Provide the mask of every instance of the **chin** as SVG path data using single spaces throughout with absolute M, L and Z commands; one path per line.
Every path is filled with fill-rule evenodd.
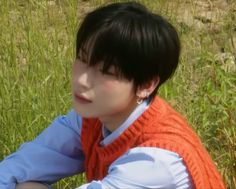
M 88 111 L 81 110 L 81 108 L 74 107 L 74 109 L 77 113 L 78 114 L 83 117 L 86 118 L 96 118 L 97 116 L 91 113 L 91 110 L 90 112 Z

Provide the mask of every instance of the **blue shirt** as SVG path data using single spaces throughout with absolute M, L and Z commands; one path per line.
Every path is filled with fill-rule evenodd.
M 82 123 L 82 118 L 73 110 L 65 116 L 58 116 L 49 127 L 44 130 L 36 139 L 21 146 L 18 151 L 5 158 L 0 164 L 0 189 L 14 189 L 16 184 L 31 180 L 45 182 L 50 184 L 57 181 L 62 178 L 84 172 L 84 155 L 82 150 L 80 138 Z M 111 164 L 108 170 L 108 175 L 102 180 L 93 181 L 76 188 L 79 189 L 128 188 L 164 188 L 168 189 L 185 188 L 192 188 L 192 183 L 188 172 L 180 156 L 173 152 L 159 148 L 151 147 L 137 147 L 131 149 Z M 101 142 L 101 145 L 105 146 L 109 144 L 114 140 L 136 119 L 148 108 L 149 101 L 145 101 L 138 106 L 122 124 L 111 134 L 104 125 L 102 131 L 104 138 Z

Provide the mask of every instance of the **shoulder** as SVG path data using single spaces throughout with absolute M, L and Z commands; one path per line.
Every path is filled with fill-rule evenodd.
M 179 112 L 168 102 L 164 99 L 159 96 L 156 96 L 153 101 L 151 105 L 153 104 L 153 105 L 157 110 L 159 117 L 155 117 L 158 119 L 164 121 L 168 121 L 172 120 L 186 124 L 187 124 L 186 118 Z
M 152 139 L 153 139 L 158 142 L 161 142 L 165 140 L 165 142 L 168 141 L 168 143 L 175 143 L 176 139 L 181 142 L 186 141 L 184 142 L 189 142 L 189 139 L 199 142 L 199 137 L 183 115 L 181 114 L 177 111 L 169 104 L 163 99 L 158 96 L 156 96 L 150 106 L 151 110 L 155 109 L 155 115 L 154 113 L 151 120 L 143 129 L 143 134 L 149 136 L 150 136 L 151 133 Z M 144 144 L 144 146 L 148 146 L 150 144 Z M 147 143 L 149 143 L 148 140 Z
M 58 115 L 52 122 L 45 130 L 46 133 L 51 132 L 52 134 L 56 134 L 59 132 L 64 133 L 65 136 L 66 134 L 65 132 L 73 133 L 77 135 L 80 135 L 82 124 L 82 117 L 78 114 L 77 113 L 74 109 L 70 109 L 67 114 L 62 115 Z

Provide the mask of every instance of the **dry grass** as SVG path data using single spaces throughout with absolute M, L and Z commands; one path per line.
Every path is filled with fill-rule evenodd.
M 0 0 L 0 26 L 1 30 L 0 37 L 0 104 L 1 108 L 0 113 L 0 142 L 2 146 L 0 156 L 2 158 L 17 149 L 22 142 L 33 139 L 48 125 L 55 116 L 66 113 L 71 108 L 70 97 L 70 68 L 73 61 L 75 37 L 79 21 L 87 11 L 109 1 L 101 0 L 82 1 L 73 0 L 69 1 L 61 0 L 29 0 L 16 1 Z M 236 182 L 236 95 L 236 67 L 235 62 L 236 44 L 236 8 L 235 1 L 214 0 L 202 1 L 187 0 L 181 1 L 158 1 L 140 0 L 155 12 L 163 14 L 178 28 L 182 42 L 182 54 L 180 66 L 174 78 L 161 88 L 160 94 L 167 99 L 181 112 L 185 115 L 201 137 L 205 145 L 211 154 L 230 189 L 235 188 Z M 60 189 L 74 188 L 83 182 L 83 175 L 61 180 L 56 186 Z

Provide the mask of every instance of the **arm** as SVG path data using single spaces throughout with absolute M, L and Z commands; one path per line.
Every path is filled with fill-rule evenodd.
M 113 162 L 109 168 L 107 176 L 103 180 L 99 181 L 93 181 L 77 188 L 78 189 L 107 189 L 130 188 L 140 189 L 143 188 L 151 188 L 156 189 L 160 188 L 165 189 L 188 189 L 192 188 L 190 177 L 181 157 L 177 154 L 169 151 L 158 148 L 148 147 L 138 147 L 132 149 L 127 153 Z
M 16 189 L 53 189 L 49 186 L 41 183 L 31 182 L 27 182 L 25 183 L 17 184 Z
M 55 119 L 50 126 L 43 131 L 34 141 L 23 144 L 18 151 L 5 158 L 0 164 L 0 188 L 9 189 L 15 188 L 15 184 L 31 180 L 52 183 L 64 177 L 72 175 L 83 171 L 83 166 L 84 156 L 81 148 L 80 133 L 81 129 L 82 121 L 81 117 L 77 115 L 74 111 L 70 111 L 66 116 L 60 116 Z

